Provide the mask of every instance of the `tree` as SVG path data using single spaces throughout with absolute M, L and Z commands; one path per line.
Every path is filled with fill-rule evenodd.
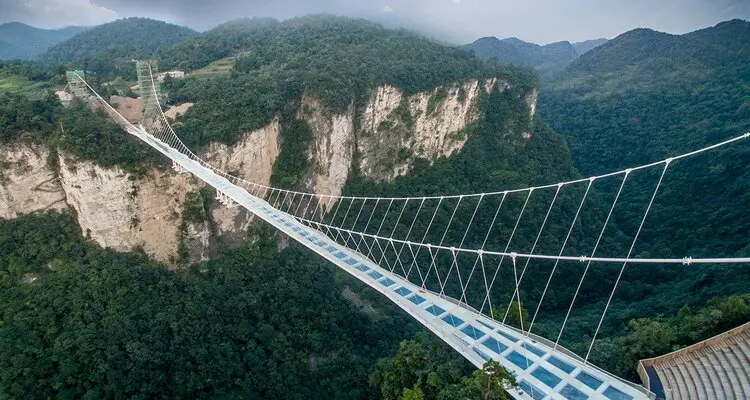
M 484 364 L 482 369 L 474 372 L 471 382 L 479 392 L 482 400 L 507 400 L 509 397 L 506 390 L 517 385 L 516 381 L 512 374 L 496 361 L 490 360 Z
M 417 388 L 413 389 L 405 388 L 403 394 L 399 400 L 424 400 L 424 395 L 421 389 Z

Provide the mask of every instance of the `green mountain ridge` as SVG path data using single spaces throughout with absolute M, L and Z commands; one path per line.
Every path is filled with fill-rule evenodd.
M 582 56 L 546 85 L 540 94 L 539 113 L 555 130 L 567 138 L 574 164 L 586 177 L 650 163 L 712 145 L 750 131 L 750 43 L 750 22 L 734 20 L 684 35 L 673 35 L 642 29 L 627 32 Z M 741 257 L 750 254 L 747 240 L 750 224 L 743 210 L 750 208 L 750 172 L 746 167 L 750 161 L 750 151 L 745 140 L 711 152 L 672 163 L 669 167 L 639 241 L 647 244 L 644 255 L 672 257 Z M 677 292 L 659 302 L 683 302 L 715 284 L 724 267 L 705 267 L 692 272 L 679 268 L 675 276 L 660 278 L 676 287 L 683 285 L 689 296 Z M 630 204 L 641 204 L 652 194 L 653 184 L 646 186 L 644 180 L 632 179 L 630 185 L 644 185 L 641 194 L 627 193 L 620 199 L 622 215 L 612 218 L 619 225 L 628 223 L 626 216 L 639 221 L 645 209 Z M 644 270 L 643 288 L 653 287 L 648 278 Z M 727 286 L 725 294 L 735 291 Z
M 481 59 L 488 60 L 494 59 L 503 63 L 533 67 L 538 70 L 543 77 L 549 77 L 560 71 L 575 60 L 581 55 L 602 44 L 608 42 L 605 38 L 570 44 L 567 40 L 548 44 L 543 46 L 527 42 L 514 37 L 501 40 L 495 37 L 483 37 L 470 44 L 462 47 L 472 52 Z
M 501 76 L 512 85 L 481 100 L 482 119 L 462 133 L 469 137 L 463 149 L 452 156 L 415 162 L 408 174 L 391 182 L 372 182 L 354 168 L 344 189 L 345 194 L 385 197 L 475 192 L 552 183 L 642 163 L 744 132 L 748 121 L 746 21 L 733 21 L 680 37 L 644 30 L 632 31 L 583 55 L 542 88 L 538 116 L 531 118 L 525 96 L 540 85 L 538 76 L 528 69 L 481 62 L 463 50 L 443 46 L 408 32 L 387 30 L 367 21 L 316 15 L 283 22 L 267 19 L 233 21 L 176 43 L 142 50 L 159 58 L 161 66 L 197 70 L 222 57 L 237 56 L 231 73 L 166 81 L 163 86 L 172 102 L 197 102 L 175 125 L 179 135 L 195 150 L 209 142 L 232 143 L 240 132 L 255 129 L 280 116 L 283 164 L 274 170 L 274 181 L 295 188 L 306 159 L 311 129 L 296 119 L 301 92 L 316 94 L 329 112 L 355 111 L 374 86 L 388 82 L 410 93 L 471 78 Z M 365 318 L 333 294 L 355 281 L 293 245 L 279 255 L 272 239 L 246 245 L 214 260 L 171 273 L 149 267 L 144 259 L 87 247 L 70 220 L 32 216 L 0 224 L 0 248 L 10 256 L 0 259 L 7 315 L 19 315 L 0 334 L 0 393 L 13 397 L 32 394 L 102 397 L 118 394 L 171 397 L 199 393 L 205 397 L 310 398 L 356 399 L 376 396 L 363 378 L 375 367 L 373 362 L 413 328 L 401 324 L 408 319 L 376 293 L 356 286 L 355 293 L 382 306 L 383 325 Z M 713 297 L 745 292 L 750 270 L 708 266 L 628 266 L 599 336 L 592 360 L 609 371 L 633 379 L 636 359 L 688 344 L 748 318 L 747 297 L 711 304 L 707 312 L 691 312 Z M 675 162 L 643 233 L 637 256 L 747 255 L 747 218 L 750 151 L 735 147 L 712 155 L 691 168 Z M 53 146 L 59 121 L 68 124 L 60 148 L 101 164 L 138 166 L 153 157 L 111 125 L 79 104 L 63 111 L 54 98 L 32 103 L 18 94 L 0 108 L 4 118 L 16 125 L 0 131 L 1 140 L 14 140 L 20 131 L 36 131 Z M 580 353 L 585 351 L 619 268 L 598 265 L 589 273 L 561 343 Z M 535 333 L 556 334 L 585 265 L 560 265 Z M 650 191 L 623 196 L 600 252 L 621 250 L 636 227 Z M 607 213 L 601 212 L 615 191 L 597 184 L 586 204 L 600 208 L 583 211 L 568 250 L 575 256 L 588 252 Z M 535 193 L 513 244 L 531 243 L 542 221 L 549 197 Z M 524 307 L 533 310 L 552 264 L 540 262 L 531 267 L 520 290 Z M 509 195 L 497 234 L 487 244 L 501 248 L 524 199 Z M 555 253 L 569 226 L 551 220 L 537 253 Z M 582 190 L 562 194 L 555 214 L 571 219 Z M 101 56 L 108 44 L 100 44 L 69 60 L 75 66 Z M 389 387 L 390 399 L 423 382 L 414 378 Z M 655 325 L 673 333 L 649 348 L 649 329 Z M 513 279 L 501 279 L 496 294 L 514 293 Z M 65 228 L 56 247 L 43 234 L 55 231 L 59 223 Z M 466 239 L 466 247 L 482 245 L 482 232 L 475 230 Z M 479 210 L 477 221 L 491 221 L 494 207 Z M 130 71 L 99 65 L 96 72 L 122 74 Z M 444 226 L 451 210 L 446 204 L 435 223 Z M 427 374 L 418 361 L 401 369 Z M 416 220 L 417 207 L 406 209 L 404 221 Z M 447 237 L 461 238 L 464 226 L 454 226 Z M 28 274 L 39 274 L 38 287 L 23 281 Z M 337 338 L 333 345 L 323 340 L 329 333 Z M 333 303 L 334 310 L 319 306 L 323 300 Z M 261 231 L 259 238 L 270 239 L 273 233 Z M 576 49 L 562 42 L 563 53 Z M 716 197 L 716 186 L 726 191 Z
M 42 53 L 52 46 L 67 40 L 75 35 L 88 29 L 84 27 L 68 27 L 60 29 L 50 30 L 37 28 L 18 22 L 11 22 L 0 24 L 0 60 L 23 59 L 30 59 Z
M 165 50 L 175 44 L 198 34 L 191 29 L 147 18 L 126 18 L 94 27 L 50 48 L 39 56 L 39 61 L 47 65 L 70 64 L 71 67 L 84 68 L 88 71 L 104 75 L 123 75 L 133 78 L 135 69 L 132 59 L 145 59 L 154 57 L 157 52 Z

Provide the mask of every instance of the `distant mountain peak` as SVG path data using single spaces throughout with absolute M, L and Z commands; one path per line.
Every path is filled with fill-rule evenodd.
M 83 27 L 69 27 L 51 30 L 37 28 L 20 22 L 11 22 L 0 24 L 0 60 L 5 59 L 28 59 L 42 53 L 49 47 L 66 40 L 87 29 Z
M 534 67 L 543 75 L 550 75 L 560 70 L 578 57 L 578 53 L 571 43 L 567 41 L 559 41 L 542 46 L 537 44 L 524 41 L 516 37 L 510 37 L 501 40 L 495 37 L 484 37 L 464 47 L 473 52 L 477 57 L 488 60 L 493 59 L 503 63 Z

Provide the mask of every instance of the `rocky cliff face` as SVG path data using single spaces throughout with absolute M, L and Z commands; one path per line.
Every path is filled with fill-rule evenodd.
M 189 261 L 208 259 L 216 246 L 216 236 L 221 236 L 224 244 L 231 245 L 244 242 L 251 215 L 240 208 L 224 208 L 217 203 L 212 205 L 212 222 L 186 223 L 186 232 L 182 232 L 184 202 L 187 194 L 205 188 L 204 184 L 189 174 L 180 174 L 175 171 L 153 169 L 146 177 L 138 178 L 117 168 L 105 168 L 88 161 L 78 160 L 66 154 L 58 155 L 58 168 L 48 166 L 49 151 L 42 145 L 17 143 L 0 147 L 0 218 L 15 218 L 19 215 L 53 209 L 61 211 L 70 208 L 75 212 L 83 234 L 100 245 L 120 251 L 142 250 L 155 259 L 171 265 L 176 265 L 178 247 L 182 241 L 189 252 Z M 263 129 L 245 134 L 236 146 L 210 145 L 204 155 L 205 159 L 246 179 L 265 184 L 269 183 L 273 164 L 278 156 L 279 122 L 275 121 Z
M 206 187 L 191 175 L 153 169 L 146 177 L 135 177 L 117 168 L 106 168 L 62 154 L 57 157 L 57 163 L 48 161 L 49 153 L 45 146 L 19 143 L 0 147 L 0 218 L 14 218 L 21 214 L 47 210 L 74 210 L 84 235 L 103 246 L 123 251 L 141 249 L 157 260 L 176 266 L 179 247 L 188 248 L 189 262 L 210 258 L 219 240 L 223 245 L 234 246 L 245 242 L 252 216 L 240 207 L 226 208 L 213 201 L 211 207 L 212 221 L 187 224 L 184 214 L 186 196 Z M 310 125 L 314 138 L 308 151 L 311 166 L 302 179 L 307 190 L 323 194 L 339 195 L 348 177 L 357 153 L 363 175 L 378 180 L 391 180 L 406 173 L 416 157 L 432 160 L 448 156 L 462 148 L 467 139 L 467 127 L 481 117 L 481 98 L 484 93 L 507 88 L 507 83 L 494 79 L 484 81 L 470 80 L 461 84 L 407 96 L 399 88 L 384 85 L 373 91 L 365 105 L 357 112 L 353 104 L 342 114 L 330 114 L 313 95 L 302 96 L 297 117 Z M 283 137 L 280 121 L 276 119 L 262 129 L 244 134 L 235 145 L 210 144 L 201 156 L 214 165 L 244 179 L 262 184 L 269 184 Z M 533 115 L 535 109 L 536 91 L 526 97 Z
M 27 144 L 15 143 L 0 147 L 0 218 L 8 219 L 15 218 L 20 214 L 26 214 L 39 211 L 50 210 L 62 210 L 67 208 L 65 194 L 55 174 L 47 165 L 49 154 L 47 147 L 36 144 Z
M 312 166 L 305 180 L 310 191 L 336 196 L 340 194 L 350 172 L 355 151 L 359 154 L 360 167 L 364 176 L 378 180 L 390 181 L 406 173 L 416 158 L 423 158 L 433 161 L 439 157 L 447 157 L 463 147 L 468 137 L 465 131 L 470 124 L 481 117 L 480 95 L 495 90 L 503 91 L 508 85 L 496 79 L 488 79 L 484 81 L 470 80 L 459 85 L 437 88 L 430 91 L 407 96 L 398 88 L 388 85 L 376 88 L 363 108 L 357 125 L 352 105 L 344 114 L 327 114 L 315 96 L 305 95 L 302 99 L 298 118 L 305 120 L 313 131 L 313 144 L 309 154 Z M 536 96 L 530 96 L 526 100 L 532 104 L 532 114 L 536 103 Z

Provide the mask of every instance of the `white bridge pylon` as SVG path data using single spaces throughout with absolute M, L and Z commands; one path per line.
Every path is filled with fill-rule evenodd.
M 669 166 L 675 161 L 749 138 L 750 133 L 692 152 L 646 165 L 594 177 L 536 187 L 498 192 L 447 196 L 391 198 L 328 196 L 274 188 L 242 180 L 212 166 L 191 152 L 174 132 L 162 112 L 151 68 L 147 65 L 147 73 L 142 74 L 142 93 L 150 91 L 153 100 L 144 112 L 144 126 L 131 124 L 86 84 L 111 117 L 128 132 L 171 159 L 176 170 L 190 172 L 216 189 L 219 202 L 230 207 L 240 205 L 281 231 L 384 295 L 479 368 L 489 359 L 495 359 L 515 375 L 521 388 L 508 390 L 517 399 L 599 399 L 622 400 L 654 398 L 653 394 L 644 388 L 603 371 L 587 361 L 595 340 L 627 264 L 749 264 L 750 258 L 679 258 L 665 259 L 632 257 L 636 242 Z M 619 272 L 585 358 L 579 357 L 558 344 L 591 263 L 617 263 Z M 633 172 L 655 170 L 658 178 L 627 253 L 622 257 L 601 257 L 596 253 L 624 186 Z M 585 268 L 556 341 L 551 341 L 530 332 L 559 262 L 580 262 Z M 593 250 L 580 257 L 566 255 L 565 250 L 592 185 L 607 178 L 618 179 L 619 190 L 611 203 Z M 514 300 L 520 309 L 521 292 L 519 288 L 531 260 L 555 262 L 529 326 L 520 330 L 504 324 Z M 534 254 L 561 191 L 576 185 L 583 194 L 572 219 L 559 226 L 569 227 L 558 254 Z M 552 199 L 543 205 L 548 208 L 532 246 L 524 247 L 512 241 L 532 195 L 545 194 Z M 484 248 L 491 234 L 497 230 L 495 223 L 502 209 L 509 224 L 506 238 L 491 248 Z M 504 260 L 512 262 L 512 276 L 505 281 L 515 282 L 515 288 L 492 289 Z M 511 301 L 501 322 L 495 319 L 492 303 L 493 294 L 507 294 Z M 471 228 L 486 230 L 483 243 L 470 245 L 463 242 Z M 518 213 L 509 216 L 503 205 L 515 194 L 522 205 Z M 467 292 L 481 295 L 475 309 L 467 299 Z M 427 230 L 412 229 L 421 215 Z M 485 216 L 494 214 L 494 218 L 475 218 L 482 206 Z M 516 248 L 530 249 L 525 254 L 511 251 L 511 244 Z M 444 243 L 450 228 L 458 235 Z M 468 275 L 459 271 L 464 265 L 470 268 Z M 393 235 L 399 225 L 404 231 Z M 455 216 L 461 206 L 464 215 Z M 429 264 L 426 273 L 419 268 Z

